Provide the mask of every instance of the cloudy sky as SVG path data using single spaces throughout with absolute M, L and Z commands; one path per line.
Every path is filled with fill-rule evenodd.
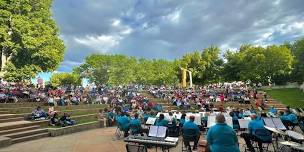
M 242 43 L 248 43 L 265 46 L 265 45 L 282 43 L 286 41 L 291 41 L 304 37 L 304 0 L 203 0 L 93 0 L 54 0 L 53 9 L 53 15 L 60 30 L 60 36 L 64 41 L 67 49 L 64 61 L 57 71 L 71 71 L 72 68 L 82 63 L 85 57 L 93 53 L 116 54 L 122 54 L 136 57 L 173 59 L 178 58 L 187 52 L 199 50 L 211 45 L 217 45 L 224 51 L 229 48 L 232 49 L 238 48 Z

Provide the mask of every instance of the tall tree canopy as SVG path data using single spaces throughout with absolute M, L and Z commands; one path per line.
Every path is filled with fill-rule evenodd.
M 225 57 L 227 61 L 224 66 L 223 74 L 226 80 L 244 80 L 242 81 L 250 80 L 254 82 L 260 82 L 267 83 L 269 78 L 272 79 L 291 74 L 293 62 L 293 57 L 290 50 L 285 46 L 279 46 L 273 45 L 265 48 L 257 46 L 244 45 L 241 46 L 239 51 L 235 52 L 234 53 L 230 51 L 226 52 Z
M 89 78 L 89 82 L 94 82 L 98 84 L 125 85 L 134 83 L 145 84 L 152 84 L 163 85 L 167 84 L 169 85 L 178 83 L 177 73 L 176 66 L 178 65 L 173 62 L 165 60 L 155 60 L 137 59 L 132 57 L 128 57 L 121 55 L 101 55 L 95 54 L 87 57 L 84 64 L 81 65 L 73 70 L 75 71 L 84 77 Z
M 57 73 L 53 74 L 50 80 L 51 85 L 55 87 L 62 86 L 68 86 L 72 85 L 76 86 L 81 85 L 81 80 L 79 76 L 79 75 L 72 73 Z
M 189 70 L 192 71 L 193 77 L 193 82 L 196 84 L 202 84 L 214 82 L 219 82 L 221 78 L 221 77 L 220 73 L 222 69 L 223 61 L 220 57 L 220 50 L 218 47 L 212 46 L 203 50 L 202 52 L 196 51 L 184 55 L 181 59 L 181 67 Z
M 293 54 L 295 58 L 294 70 L 292 76 L 293 80 L 297 81 L 298 82 L 304 82 L 304 38 L 301 39 L 296 41 L 291 45 L 291 49 Z
M 1 74 L 5 73 L 4 77 L 9 81 L 20 81 L 34 77 L 39 72 L 46 72 L 55 70 L 63 59 L 64 52 L 65 48 L 63 42 L 59 37 L 58 31 L 55 22 L 52 18 L 51 11 L 52 0 L 1 0 L 0 3 L 0 40 L 1 62 Z

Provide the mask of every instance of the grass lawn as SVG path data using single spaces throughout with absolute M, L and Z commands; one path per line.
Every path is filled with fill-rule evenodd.
M 303 93 L 300 89 L 292 88 L 290 89 L 279 89 L 265 90 L 269 96 L 270 95 L 273 98 L 282 103 L 289 106 L 297 108 L 298 107 L 304 107 L 304 91 Z

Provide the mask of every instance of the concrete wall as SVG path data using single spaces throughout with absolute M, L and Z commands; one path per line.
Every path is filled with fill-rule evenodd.
M 0 136 L 0 147 L 3 148 L 1 147 L 6 147 L 11 145 L 11 138 L 6 137 L 2 136 Z
M 82 124 L 71 126 L 59 128 L 49 128 L 48 130 L 50 133 L 52 137 L 64 135 L 73 133 L 87 130 L 94 129 L 98 128 L 103 127 L 103 121 L 93 121 L 95 122 L 91 122 L 83 124 Z

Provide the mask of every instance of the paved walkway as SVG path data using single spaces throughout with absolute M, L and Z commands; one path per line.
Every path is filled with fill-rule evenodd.
M 32 141 L 17 144 L 4 148 L 0 148 L 0 152 L 21 152 L 19 151 L 26 152 L 125 152 L 125 143 L 122 141 L 113 141 L 113 137 L 115 129 L 113 128 L 103 128 L 101 129 L 97 129 L 81 132 L 63 136 L 55 137 L 50 137 Z
M 0 149 L 0 152 L 58 152 L 125 152 L 125 143 L 121 140 L 114 140 L 114 134 L 116 129 L 114 126 L 109 128 L 103 128 L 86 131 L 58 137 L 52 137 L 44 138 L 37 140 L 30 141 L 12 145 L 8 147 Z M 170 149 L 171 152 L 181 152 L 181 142 L 179 142 L 179 145 L 175 148 Z M 243 147 L 244 141 L 238 136 L 240 145 L 241 151 L 244 151 Z M 148 152 L 155 152 L 155 148 L 153 148 L 148 150 Z M 160 149 L 157 151 L 161 151 Z

